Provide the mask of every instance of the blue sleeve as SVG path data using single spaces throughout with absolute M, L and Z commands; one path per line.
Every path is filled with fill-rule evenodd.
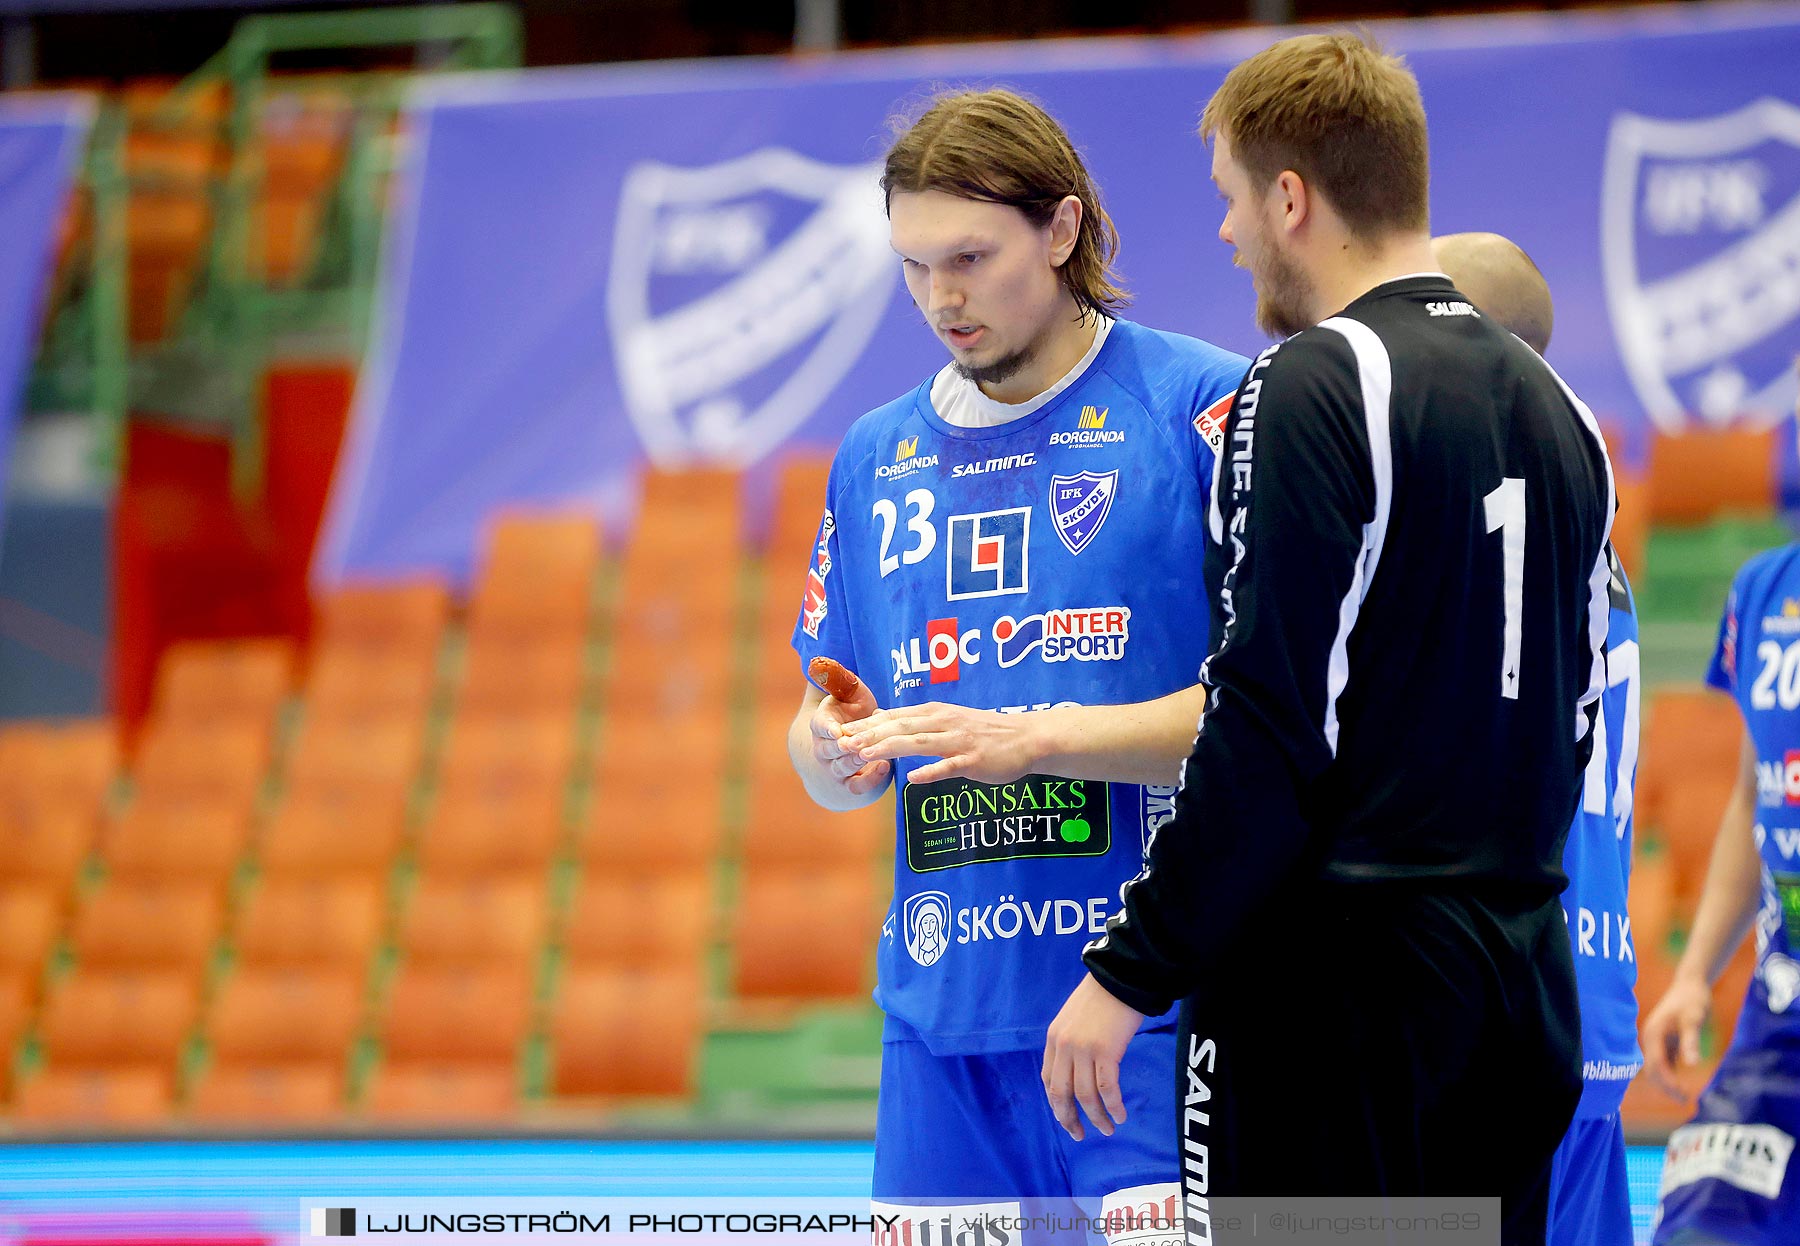
M 1203 512 L 1210 504 L 1218 453 L 1222 445 L 1226 420 L 1250 362 L 1242 357 L 1221 352 L 1218 361 L 1207 367 L 1201 376 L 1190 424 L 1196 476 L 1200 487 Z
M 858 662 L 852 633 L 847 569 L 842 559 L 842 545 L 837 522 L 843 491 L 840 484 L 845 454 L 841 450 L 829 476 L 825 507 L 806 572 L 799 615 L 791 640 L 798 655 L 803 678 L 812 659 L 822 656 L 832 658 L 870 683 Z M 878 678 L 870 686 L 881 686 Z
M 1737 696 L 1737 644 L 1739 629 L 1739 602 L 1743 577 L 1741 573 L 1732 585 L 1721 621 L 1716 648 L 1705 677 L 1706 684 L 1733 696 Z

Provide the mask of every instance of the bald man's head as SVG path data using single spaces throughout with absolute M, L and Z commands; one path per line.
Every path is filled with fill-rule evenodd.
M 1509 239 L 1494 233 L 1461 233 L 1437 237 L 1431 241 L 1440 267 L 1479 310 L 1522 339 L 1541 355 L 1548 347 L 1553 321 L 1553 305 L 1546 280 L 1528 255 Z

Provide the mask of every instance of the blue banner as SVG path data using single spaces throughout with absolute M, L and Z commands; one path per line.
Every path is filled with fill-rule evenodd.
M 321 580 L 431 568 L 465 576 L 481 518 L 506 502 L 577 504 L 622 518 L 638 464 L 729 461 L 753 468 L 790 444 L 831 448 L 857 415 L 916 384 L 945 360 L 906 297 L 875 185 L 890 116 L 940 84 L 1013 86 L 1037 96 L 1063 120 L 1088 158 L 1124 239 L 1121 260 L 1139 320 L 1253 354 L 1260 346 L 1249 280 L 1215 236 L 1222 215 L 1194 129 L 1199 111 L 1231 65 L 1285 32 L 1262 29 L 1195 38 L 1073 41 L 910 50 L 831 58 L 562 70 L 451 80 L 423 88 L 412 111 L 414 145 L 388 239 L 380 317 L 316 569 Z M 1520 241 L 1546 273 L 1558 302 L 1551 361 L 1600 415 L 1630 432 L 1791 408 L 1800 313 L 1800 11 L 1786 4 L 1435 20 L 1374 27 L 1417 71 L 1431 123 L 1434 230 L 1495 230 Z
M 0 494 L 4 489 L 13 436 L 41 326 L 43 300 L 52 271 L 58 227 L 76 177 L 93 109 L 91 100 L 75 95 L 0 96 L 0 238 L 5 240 L 0 249 Z

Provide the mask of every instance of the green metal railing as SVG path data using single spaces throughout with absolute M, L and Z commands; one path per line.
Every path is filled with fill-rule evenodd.
M 516 68 L 522 61 L 522 28 L 516 11 L 504 4 L 466 4 L 311 14 L 258 15 L 241 19 L 224 47 L 134 122 L 116 100 L 102 103 L 91 141 L 81 187 L 93 214 L 90 244 L 75 272 L 65 274 L 38 358 L 29 399 L 34 409 L 90 410 L 99 425 L 99 467 L 110 473 L 118 467 L 129 416 L 149 412 L 228 432 L 233 445 L 234 477 L 246 493 L 261 480 L 263 444 L 260 383 L 270 361 L 282 353 L 359 357 L 369 329 L 386 181 L 397 162 L 396 120 L 419 70 L 281 74 L 279 60 L 286 55 L 392 47 L 419 48 L 433 72 Z M 195 133 L 203 98 L 224 86 L 231 104 L 219 131 L 206 136 L 223 142 L 223 172 L 207 180 L 212 227 L 185 309 L 161 340 L 132 345 L 128 330 L 129 210 L 132 194 L 157 189 L 157 176 L 129 170 L 124 154 L 129 133 Z M 324 193 L 317 247 L 303 270 L 287 281 L 269 278 L 258 215 L 264 196 L 263 131 L 272 109 L 294 105 L 294 96 L 330 100 L 341 113 L 344 152 L 334 182 Z

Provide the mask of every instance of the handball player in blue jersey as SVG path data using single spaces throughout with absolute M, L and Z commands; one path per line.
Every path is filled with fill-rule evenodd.
M 1547 1241 L 1552 1246 L 1630 1246 L 1634 1241 L 1620 1106 L 1628 1084 L 1642 1064 L 1637 1041 L 1636 954 L 1629 927 L 1626 898 L 1633 844 L 1633 791 L 1638 748 L 1641 697 L 1637 620 L 1628 581 L 1614 554 L 1606 647 L 1606 683 L 1580 806 L 1563 852 L 1569 887 L 1561 896 L 1576 970 L 1581 1019 L 1583 1089 L 1574 1119 L 1552 1162 Z M 1548 348 L 1554 316 L 1548 283 L 1526 253 L 1502 235 L 1471 232 L 1432 240 L 1439 266 L 1474 305 L 1541 354 Z
M 1083 974 L 1080 949 L 1102 929 L 1170 802 L 1203 699 L 1195 678 L 1208 644 L 1205 612 L 1195 609 L 1218 423 L 1248 361 L 1202 342 L 1118 318 L 1126 298 L 1111 268 L 1118 238 L 1079 155 L 1059 124 L 1031 101 L 999 90 L 943 94 L 897 136 L 882 174 L 894 248 L 916 307 L 952 356 L 941 372 L 855 422 L 836 455 L 794 642 L 804 666 L 829 657 L 860 677 L 841 697 L 810 686 L 788 736 L 795 767 L 813 798 L 830 809 L 862 807 L 895 783 L 897 840 L 894 903 L 879 934 L 877 996 L 886 1016 L 873 1191 L 877 1204 L 932 1207 L 931 1226 L 956 1206 L 1002 1216 L 1033 1197 L 1078 1198 L 1122 1229 L 1172 1212 L 1178 1174 L 1170 1085 L 1175 1065 L 1173 1015 L 1148 1017 L 1119 1078 L 1127 1118 L 1081 1148 L 1059 1128 L 1042 1095 L 1040 1057 L 1049 1020 Z
M 1647 1073 L 1674 1097 L 1683 1097 L 1674 1075 L 1675 1063 L 1695 1065 L 1714 984 L 1753 924 L 1756 938 L 1756 966 L 1735 1030 L 1717 1071 L 1701 1094 L 1693 1121 L 1672 1133 L 1667 1147 L 1653 1241 L 1661 1246 L 1785 1246 L 1800 1241 L 1800 1164 L 1793 1163 L 1796 1136 L 1800 1136 L 1800 542 L 1754 556 L 1739 572 L 1730 591 L 1707 683 L 1736 700 L 1746 726 L 1738 783 L 1721 819 L 1695 921 L 1671 985 L 1644 1022 L 1643 1043 Z

